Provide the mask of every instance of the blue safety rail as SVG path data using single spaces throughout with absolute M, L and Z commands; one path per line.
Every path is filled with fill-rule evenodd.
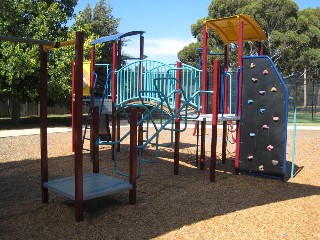
M 150 122 L 154 129 L 154 133 L 149 135 L 142 145 L 138 146 L 139 153 L 138 162 L 138 176 L 141 172 L 141 162 L 152 162 L 157 161 L 158 155 L 158 139 L 159 135 L 162 131 L 167 130 L 174 132 L 178 131 L 182 132 L 187 128 L 188 114 L 187 106 L 201 95 L 202 91 L 194 92 L 191 96 L 187 96 L 182 85 L 182 82 L 173 77 L 161 77 L 152 79 L 153 90 L 143 90 L 139 92 L 137 98 L 141 100 L 134 103 L 130 102 L 127 104 L 124 103 L 115 114 L 125 113 L 125 109 L 130 106 L 143 108 L 145 112 L 142 118 L 138 123 L 138 126 L 146 122 Z M 155 144 L 156 148 L 155 157 L 151 160 L 141 158 L 142 150 L 146 148 L 150 144 Z M 157 109 L 161 109 L 165 107 L 170 114 L 169 118 L 163 120 L 156 124 L 154 116 Z M 117 145 L 119 144 L 130 135 L 130 130 L 117 140 L 112 142 L 98 140 L 97 145 Z M 114 166 L 115 173 L 125 176 L 129 175 L 120 170 L 118 165 L 116 148 L 114 148 L 114 155 L 115 157 Z M 180 95 L 182 104 L 176 110 L 170 101 L 178 94 Z M 177 116 L 181 121 L 181 129 L 175 129 L 175 127 L 169 126 Z M 149 98 L 158 99 L 153 108 L 147 107 Z M 171 91 L 169 93 L 167 86 L 177 86 L 177 88 L 169 87 Z
M 223 72 L 223 74 L 221 74 L 220 88 L 219 99 L 219 113 L 226 114 L 230 114 L 237 115 L 237 111 L 236 107 L 237 103 L 237 89 L 238 85 L 237 84 L 236 74 L 235 72 L 231 72 L 227 71 L 229 72 Z M 225 91 L 222 91 L 223 88 L 224 90 L 227 84 L 227 96 L 225 96 Z M 226 113 L 224 110 L 226 105 L 228 109 Z
M 119 107 L 129 102 L 139 101 L 139 92 L 144 91 L 144 100 L 150 102 L 159 100 L 155 94 L 155 86 L 153 82 L 154 79 L 165 78 L 175 78 L 178 69 L 174 66 L 159 62 L 150 60 L 142 60 L 128 64 L 116 71 L 117 79 L 117 97 L 116 106 Z M 181 70 L 182 72 L 181 87 L 185 89 L 186 99 L 190 99 L 191 96 L 201 88 L 201 71 L 193 67 L 183 64 Z M 176 86 L 175 87 L 172 82 L 170 85 L 159 86 L 160 89 L 166 96 L 174 90 Z M 189 105 L 197 109 L 200 105 L 200 97 L 198 96 L 189 103 Z M 170 96 L 168 100 L 172 108 L 174 105 L 174 96 Z

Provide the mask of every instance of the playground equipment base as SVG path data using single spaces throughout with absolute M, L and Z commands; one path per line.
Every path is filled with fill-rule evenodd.
M 83 200 L 88 200 L 97 198 L 105 196 L 132 189 L 132 185 L 127 182 L 117 178 L 98 173 L 92 173 L 83 175 Z M 52 191 L 64 196 L 72 200 L 75 200 L 75 176 L 70 176 L 72 177 L 67 177 L 48 181 L 44 183 L 44 187 L 45 187 Z
M 240 120 L 240 117 L 235 115 L 236 114 L 218 114 L 218 121 L 220 122 L 229 121 L 236 121 Z M 188 115 L 188 118 L 191 119 L 199 121 L 204 121 L 202 120 L 206 119 L 206 121 L 212 121 L 212 114 L 200 114 L 199 116 L 197 115 Z

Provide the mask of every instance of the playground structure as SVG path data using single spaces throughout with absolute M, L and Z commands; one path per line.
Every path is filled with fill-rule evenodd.
M 284 179 L 286 170 L 286 133 L 288 105 L 289 98 L 287 89 L 284 82 L 271 59 L 263 55 L 262 41 L 267 37 L 257 23 L 247 15 L 242 14 L 226 18 L 207 20 L 203 29 L 202 64 L 202 71 L 178 62 L 176 66 L 143 59 L 143 40 L 140 43 L 140 60 L 118 68 L 121 57 L 121 38 L 138 34 L 143 39 L 141 31 L 130 32 L 101 38 L 92 42 L 94 44 L 114 41 L 111 90 L 109 91 L 112 102 L 110 113 L 112 120 L 112 134 L 111 141 L 101 141 L 96 144 L 112 146 L 113 161 L 123 139 L 120 136 L 119 113 L 127 108 L 134 107 L 142 109 L 143 116 L 139 122 L 139 141 L 138 145 L 139 153 L 150 143 L 158 145 L 158 138 L 161 132 L 166 130 L 172 132 L 172 144 L 175 137 L 174 173 L 178 175 L 179 157 L 179 132 L 184 130 L 189 120 L 195 120 L 197 125 L 200 120 L 202 128 L 200 152 L 200 169 L 204 169 L 205 163 L 204 147 L 205 121 L 212 121 L 212 140 L 210 170 L 210 180 L 215 181 L 215 175 L 217 127 L 218 121 L 223 122 L 223 139 L 222 162 L 226 162 L 226 137 L 227 123 L 235 120 L 237 127 L 235 173 L 239 172 Z M 218 60 L 214 60 L 212 89 L 208 89 L 207 54 L 207 29 L 213 29 L 221 38 L 225 44 L 224 60 L 222 72 Z M 229 71 L 228 47 L 231 43 L 238 44 L 238 61 L 233 90 Z M 243 56 L 243 43 L 249 41 L 259 41 L 259 56 Z M 169 116 L 165 122 L 160 115 L 160 128 L 155 123 L 153 114 L 157 110 Z M 213 96 L 211 114 L 207 114 L 207 96 L 211 92 Z M 156 132 L 152 136 L 148 135 L 149 121 Z M 143 122 L 147 122 L 147 129 L 143 130 L 142 126 Z M 107 78 L 106 87 L 111 82 Z M 275 108 L 275 103 L 279 103 L 279 107 Z M 102 104 L 107 99 L 105 94 Z M 198 150 L 196 154 L 198 164 Z M 231 97 L 233 91 L 236 95 Z M 143 132 L 148 133 L 143 136 Z
M 49 200 L 48 189 L 75 201 L 75 221 L 83 221 L 83 201 L 123 191 L 129 191 L 130 204 L 136 204 L 136 180 L 141 170 L 141 162 L 153 162 L 157 159 L 158 139 L 161 131 L 170 131 L 172 135 L 171 141 L 174 145 L 174 175 L 179 173 L 179 154 L 180 132 L 186 129 L 189 120 L 200 121 L 202 126 L 200 158 L 200 169 L 204 169 L 205 163 L 204 134 L 206 120 L 211 121 L 212 128 L 211 139 L 210 181 L 215 181 L 217 130 L 218 120 L 223 122 L 223 155 L 225 150 L 227 121 L 236 121 L 237 127 L 235 173 L 247 173 L 276 178 L 284 179 L 286 167 L 286 134 L 288 103 L 288 94 L 285 84 L 271 59 L 265 56 L 243 56 L 243 41 L 263 41 L 266 37 L 256 22 L 246 15 L 239 15 L 231 17 L 206 21 L 203 31 L 202 71 L 180 63 L 175 66 L 143 59 L 143 31 L 137 31 L 100 38 L 92 42 L 93 45 L 113 40 L 113 56 L 112 69 L 107 79 L 100 103 L 95 105 L 94 84 L 94 46 L 91 53 L 90 82 L 85 87 L 90 86 L 90 110 L 88 116 L 90 120 L 90 148 L 93 166 L 93 173 L 83 175 L 83 145 L 86 138 L 87 125 L 82 135 L 83 73 L 83 33 L 76 33 L 76 40 L 58 44 L 46 41 L 30 40 L 25 41 L 40 45 L 41 60 L 40 81 L 41 178 L 42 202 L 46 204 Z M 75 44 L 75 60 L 73 64 L 72 111 L 72 133 L 75 168 L 75 176 L 51 180 L 48 179 L 47 135 L 47 51 L 52 48 Z M 120 149 L 120 144 L 126 137 L 130 137 L 130 164 L 129 173 L 123 173 L 115 168 L 115 172 L 129 177 L 128 181 L 99 173 L 99 145 L 111 145 L 112 161 L 117 161 L 117 153 Z M 215 30 L 225 44 L 223 71 L 221 73 L 219 60 L 215 60 L 213 66 L 212 90 L 207 87 L 207 32 L 208 28 Z M 134 35 L 140 35 L 140 55 L 138 61 L 121 67 L 121 38 Z M 228 73 L 228 43 L 238 43 L 238 64 L 235 81 L 236 96 L 230 101 L 230 80 Z M 120 113 L 129 116 L 130 130 L 120 137 Z M 150 144 L 156 145 L 155 158 L 151 160 L 142 159 L 141 155 L 145 147 Z M 107 117 L 111 117 L 111 132 L 98 132 L 103 114 Z M 211 113 L 207 115 L 207 94 L 212 94 L 212 106 Z M 25 39 L 0 37 L 0 40 L 23 41 Z M 154 115 L 160 112 L 160 124 L 156 126 Z M 156 133 L 149 135 L 150 122 Z M 110 103 L 104 111 L 105 101 Z M 143 129 L 143 123 L 147 123 L 146 129 Z M 231 102 L 235 108 L 232 113 Z M 273 106 L 279 104 L 278 109 Z M 166 119 L 161 117 L 167 115 Z

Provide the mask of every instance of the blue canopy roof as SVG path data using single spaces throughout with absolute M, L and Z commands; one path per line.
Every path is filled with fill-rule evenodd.
M 95 45 L 93 44 L 103 43 L 116 40 L 129 36 L 136 35 L 140 35 L 144 33 L 144 31 L 129 31 L 131 32 L 124 33 L 120 33 L 108 36 L 101 37 L 92 41 L 90 44 Z

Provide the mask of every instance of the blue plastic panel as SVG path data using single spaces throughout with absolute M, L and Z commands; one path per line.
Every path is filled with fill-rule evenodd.
M 117 193 L 123 191 L 132 189 L 132 185 L 127 182 L 117 178 L 98 173 L 92 173 L 90 174 L 85 174 L 83 177 L 83 200 L 87 200 L 96 198 Z M 75 200 L 75 176 L 70 176 L 72 177 L 67 177 L 48 181 L 44 183 L 44 187 L 66 197 L 70 199 Z

